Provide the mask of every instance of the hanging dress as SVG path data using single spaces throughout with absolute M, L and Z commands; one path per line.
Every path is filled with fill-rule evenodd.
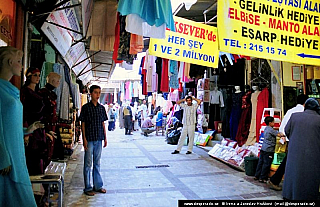
M 234 93 L 232 96 L 232 109 L 230 119 L 230 138 L 233 140 L 235 140 L 238 129 L 239 121 L 241 117 L 241 109 L 243 92 L 239 92 L 241 93 Z
M 256 117 L 257 111 L 258 97 L 260 93 L 260 91 L 258 91 L 253 93 L 252 92 L 251 97 L 252 111 L 251 122 L 250 126 L 249 133 L 246 143 L 247 146 L 254 145 L 252 144 L 256 143 Z
M 248 91 L 242 98 L 242 110 L 241 117 L 239 123 L 238 129 L 236 137 L 236 140 L 239 146 L 242 146 L 247 140 L 249 132 L 251 122 L 251 118 L 252 108 L 250 98 L 251 100 L 251 91 Z

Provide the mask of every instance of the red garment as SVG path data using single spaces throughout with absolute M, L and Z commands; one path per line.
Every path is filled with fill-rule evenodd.
M 261 120 L 264 108 L 268 108 L 269 94 L 268 88 L 264 88 L 261 92 L 258 97 L 257 107 L 256 118 L 256 141 L 259 142 L 260 129 L 261 125 Z
M 117 21 L 115 29 L 115 37 L 114 48 L 113 55 L 112 59 L 116 62 L 114 63 L 121 63 L 124 61 L 117 60 L 119 46 L 120 40 L 120 26 L 119 11 L 117 14 Z
M 169 83 L 168 68 L 169 60 L 167 59 L 162 59 L 163 62 L 162 63 L 161 84 L 160 90 L 163 92 L 169 92 Z
M 147 72 L 145 68 L 144 70 L 145 58 L 144 56 L 143 58 L 143 62 L 141 72 L 142 77 L 143 81 L 142 86 L 142 94 L 144 95 L 148 95 L 147 90 L 146 74 Z
M 251 100 L 251 91 L 248 91 L 242 98 L 242 110 L 241 117 L 239 122 L 237 134 L 235 139 L 240 147 L 244 144 L 246 143 L 249 133 L 251 122 L 252 109 Z

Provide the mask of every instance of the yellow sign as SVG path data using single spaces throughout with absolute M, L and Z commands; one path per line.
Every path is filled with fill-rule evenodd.
M 301 64 L 320 65 L 320 6 L 320 0 L 220 0 L 218 3 L 218 18 L 219 46 L 221 51 L 226 52 L 274 60 L 290 62 Z
M 157 39 L 151 38 L 149 46 L 149 54 L 167 59 L 180 61 L 199 65 L 217 68 L 219 59 L 218 43 L 217 34 L 217 28 L 181 18 L 177 17 L 174 17 L 176 32 L 166 31 L 166 39 Z

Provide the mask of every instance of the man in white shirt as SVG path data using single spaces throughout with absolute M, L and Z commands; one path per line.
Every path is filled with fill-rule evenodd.
M 279 130 L 279 132 L 284 134 L 285 136 L 285 128 L 290 118 L 293 113 L 301 112 L 305 111 L 304 110 L 305 103 L 309 96 L 302 94 L 297 97 L 297 105 L 293 108 L 287 111 L 281 123 Z M 282 189 L 279 185 L 282 179 L 285 172 L 286 160 L 287 156 L 286 155 L 278 168 L 276 172 L 270 179 L 267 183 L 271 189 L 277 190 L 281 190 Z M 284 142 L 289 141 L 286 137 L 286 141 L 285 139 L 282 140 L 284 144 Z
M 184 109 L 183 113 L 183 117 L 182 121 L 183 127 L 177 148 L 172 154 L 176 154 L 180 153 L 181 150 L 187 135 L 188 135 L 189 139 L 188 150 L 186 154 L 191 154 L 192 152 L 193 147 L 195 130 L 196 118 L 196 112 L 198 107 L 201 103 L 201 100 L 195 98 L 190 96 L 187 97 L 187 98 L 177 101 L 177 105 L 178 103 L 182 109 Z M 194 99 L 197 103 L 191 103 Z M 186 102 L 187 103 L 182 103 L 182 102 Z
M 142 123 L 146 118 L 147 120 L 148 114 L 148 108 L 146 104 L 146 100 L 143 100 L 143 103 L 140 107 L 141 112 L 142 110 L 141 117 Z

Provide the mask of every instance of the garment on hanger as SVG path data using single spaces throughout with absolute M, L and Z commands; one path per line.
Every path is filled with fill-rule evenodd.
M 90 22 L 87 28 L 83 28 L 84 30 L 88 29 L 86 36 L 91 37 L 90 44 L 90 50 L 96 51 L 100 50 L 105 51 L 113 51 L 113 48 L 115 40 L 115 32 L 117 20 L 117 1 L 98 1 L 93 4 L 93 9 L 92 9 Z
M 146 0 L 139 1 L 133 0 L 119 0 L 118 5 L 118 11 L 123 15 L 136 14 L 146 22 L 150 25 L 158 27 L 166 23 L 166 27 L 175 32 L 175 24 L 173 18 L 172 12 L 171 1 L 169 0 L 156 0 L 152 1 Z
M 183 79 L 184 69 L 185 63 L 183 62 L 179 62 L 178 77 L 181 81 Z
M 53 69 L 54 63 L 46 62 L 44 62 L 42 66 L 41 72 L 40 74 L 40 78 L 39 87 L 40 89 L 44 87 L 45 87 L 46 83 L 46 78 L 50 72 L 53 72 Z
M 162 59 L 162 71 L 161 86 L 160 90 L 163 92 L 169 92 L 169 81 L 168 70 L 169 60 L 167 59 Z
M 118 12 L 117 14 L 117 20 L 115 28 L 115 40 L 113 48 L 113 54 L 112 58 L 115 63 L 120 63 L 124 61 L 122 60 L 118 60 L 118 52 L 120 41 L 120 16 Z
M 222 92 L 218 90 L 212 90 L 214 91 L 210 91 L 210 104 L 217 104 L 221 107 L 224 107 L 224 102 Z
M 259 136 L 261 124 L 261 120 L 263 113 L 264 108 L 268 108 L 269 95 L 269 91 L 268 88 L 264 88 L 261 92 L 258 97 L 257 109 L 256 118 L 256 142 L 259 142 Z
M 165 37 L 166 25 L 165 23 L 159 26 L 158 27 L 154 25 L 152 26 L 150 25 L 145 21 L 139 15 L 135 14 L 128 14 L 126 20 L 126 31 L 133 34 L 146 37 L 161 39 L 164 39 Z
M 130 40 L 131 34 L 125 30 L 125 25 L 126 25 L 125 21 L 126 17 L 124 16 L 119 16 L 120 24 L 120 36 L 119 45 L 118 49 L 117 60 L 123 60 L 127 62 L 129 64 L 133 64 L 133 61 L 136 57 L 136 55 L 133 55 L 129 54 L 130 48 Z
M 156 62 L 155 60 L 156 64 L 156 71 L 158 79 L 157 90 L 158 93 L 162 92 L 161 91 L 161 86 L 162 70 L 162 58 L 157 57 Z
M 246 143 L 249 133 L 250 126 L 251 122 L 251 115 L 252 111 L 251 100 L 251 91 L 248 91 L 242 98 L 242 110 L 241 117 L 239 123 L 236 139 L 237 142 L 240 147 L 244 144 Z
M 258 97 L 261 92 L 259 91 L 252 93 L 251 96 L 252 111 L 251 122 L 249 130 L 249 134 L 246 143 L 247 146 L 254 145 L 252 144 L 256 143 L 257 138 L 256 137 L 256 129 L 257 115 L 256 117 L 257 111 Z
M 125 84 L 125 100 L 129 100 L 130 94 L 130 81 L 127 81 Z
M 239 92 L 241 93 L 234 93 L 232 96 L 232 108 L 230 118 L 230 138 L 233 140 L 235 140 L 238 128 L 240 117 L 241 119 L 241 112 L 242 100 L 243 92 Z
M 143 36 L 137 35 L 135 34 L 131 34 L 130 41 L 130 49 L 129 54 L 137 54 L 143 51 L 144 45 L 143 40 Z
M 157 70 L 156 59 L 158 58 L 154 57 L 153 56 L 152 60 L 149 61 L 152 61 L 152 92 L 157 92 L 158 90 L 158 77 Z
M 183 77 L 182 81 L 185 82 L 190 82 L 192 80 L 189 75 L 190 69 L 190 65 L 192 64 L 188 63 L 184 63 Z
M 177 61 L 173 60 L 170 60 L 170 73 L 172 73 L 171 77 L 170 75 L 169 87 L 176 89 L 180 88 L 179 87 L 178 72 L 178 65 Z
M 208 127 L 211 129 L 214 129 L 214 122 L 217 121 L 221 121 L 220 114 L 220 107 L 224 107 L 223 96 L 221 92 L 222 91 L 214 90 L 212 91 L 210 91 L 210 99 L 209 97 L 210 107 L 209 123 Z

